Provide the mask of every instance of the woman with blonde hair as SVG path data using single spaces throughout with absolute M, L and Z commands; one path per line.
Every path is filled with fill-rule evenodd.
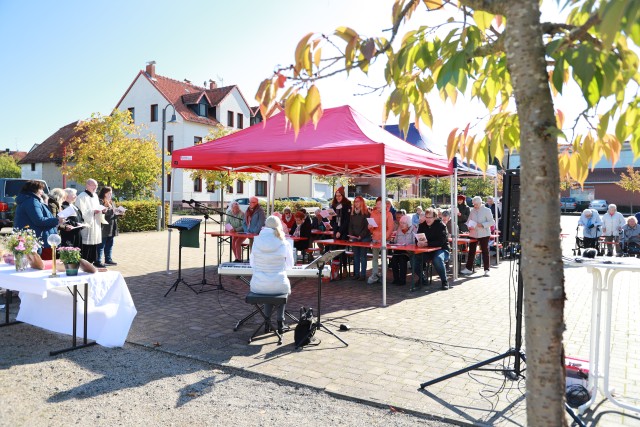
M 286 270 L 294 266 L 292 246 L 285 238 L 281 220 L 275 216 L 269 216 L 266 220 L 264 226 L 254 240 L 250 257 L 250 263 L 253 273 L 250 285 L 250 291 L 258 294 L 275 295 L 290 294 L 291 290 Z M 285 304 L 277 306 L 276 312 L 278 333 L 282 334 L 284 327 L 284 320 Z M 265 304 L 264 309 L 266 316 L 270 317 L 273 310 L 273 304 Z M 268 322 L 265 326 L 267 332 L 269 327 Z
M 349 222 L 349 232 L 348 236 L 350 240 L 361 242 L 371 242 L 371 233 L 368 227 L 367 217 L 369 219 L 370 214 L 364 198 L 360 196 L 356 196 L 353 203 L 353 208 L 351 214 L 351 218 Z M 354 276 L 356 280 L 364 280 L 366 277 L 367 263 L 367 248 L 355 246 L 353 248 Z

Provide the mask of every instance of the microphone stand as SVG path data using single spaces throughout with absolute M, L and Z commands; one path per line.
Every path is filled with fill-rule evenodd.
M 195 205 L 194 210 L 198 213 L 204 216 L 204 248 L 203 259 L 202 276 L 201 287 L 198 293 L 202 293 L 212 291 L 220 290 L 236 294 L 238 293 L 228 290 L 221 285 L 223 284 L 208 283 L 206 279 L 206 266 L 207 244 L 207 220 L 211 218 L 215 222 L 221 225 L 223 221 L 219 221 L 213 218 L 208 214 L 216 209 L 210 208 L 202 203 L 197 201 L 193 201 Z M 214 288 L 207 290 L 203 290 L 205 286 L 214 286 Z

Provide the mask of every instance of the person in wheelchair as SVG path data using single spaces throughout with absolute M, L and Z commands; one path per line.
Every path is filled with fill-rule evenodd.
M 631 255 L 640 255 L 640 227 L 638 227 L 638 223 L 635 216 L 629 216 L 627 219 L 627 224 L 622 227 L 622 235 L 620 241 L 623 250 L 626 254 Z
M 601 234 L 600 230 L 602 225 L 602 221 L 598 213 L 595 209 L 585 209 L 582 213 L 577 226 L 583 226 L 583 230 L 584 248 L 592 248 L 597 249 L 598 239 Z

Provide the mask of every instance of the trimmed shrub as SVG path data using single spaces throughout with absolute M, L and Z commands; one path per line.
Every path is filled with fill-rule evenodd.
M 423 209 L 429 207 L 431 207 L 432 203 L 432 198 L 411 198 L 409 199 L 403 199 L 395 206 L 397 210 L 401 209 L 405 209 L 408 214 L 415 213 L 415 211 L 418 206 L 422 206 Z
M 130 232 L 151 231 L 156 230 L 158 218 L 157 212 L 160 202 L 158 201 L 148 200 L 150 201 L 127 201 L 117 202 L 115 206 L 122 206 L 127 209 L 126 214 L 118 219 L 118 228 L 119 232 Z M 165 217 L 165 228 L 168 221 L 168 215 Z M 166 210 L 167 214 L 169 205 L 167 201 Z

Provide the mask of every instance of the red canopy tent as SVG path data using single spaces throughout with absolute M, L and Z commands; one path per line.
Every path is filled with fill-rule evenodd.
M 281 112 L 265 122 L 201 145 L 178 150 L 172 152 L 172 168 L 180 168 L 235 171 L 239 172 L 270 173 L 269 194 L 272 198 L 273 178 L 275 173 L 290 174 L 338 175 L 357 176 L 381 176 L 381 188 L 385 188 L 386 175 L 397 176 L 448 176 L 453 174 L 453 165 L 446 157 L 420 149 L 400 139 L 368 120 L 349 106 L 326 109 L 316 128 L 310 123 L 301 128 L 297 137 Z M 386 242 L 382 242 L 382 259 L 383 305 L 386 305 Z M 382 234 L 385 235 L 386 222 L 382 222 Z M 386 197 L 383 191 L 383 207 Z

